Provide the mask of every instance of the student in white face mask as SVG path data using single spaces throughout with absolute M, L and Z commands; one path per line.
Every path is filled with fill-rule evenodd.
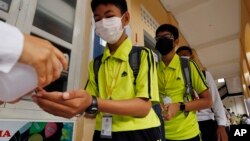
M 118 17 L 104 18 L 101 20 L 96 22 L 95 24 L 95 28 L 96 34 L 100 36 L 103 40 L 107 41 L 108 44 L 113 44 L 117 42 L 120 38 L 122 35 L 124 31 L 124 29 L 122 25 L 122 21 L 123 15 L 122 17 Z
M 155 141 L 160 140 L 161 136 L 159 127 L 160 123 L 159 119 L 152 107 L 152 104 L 159 102 L 158 83 L 157 79 L 156 64 L 151 50 L 145 48 L 141 50 L 139 57 L 140 65 L 136 79 L 135 77 L 129 63 L 129 57 L 130 53 L 133 48 L 132 43 L 124 31 L 124 27 L 129 24 L 130 16 L 128 12 L 126 0 L 92 0 L 91 5 L 94 16 L 96 32 L 99 36 L 107 42 L 107 44 L 103 54 L 100 61 L 101 63 L 96 77 L 94 68 L 95 64 L 93 60 L 89 66 L 89 79 L 87 84 L 85 90 L 77 90 L 66 93 L 51 92 L 49 93 L 42 90 L 38 92 L 38 96 L 34 96 L 34 99 L 42 109 L 54 115 L 70 118 L 76 115 L 85 112 L 86 117 L 96 117 L 96 126 L 94 134 L 93 141 Z M 98 75 L 98 84 L 95 79 Z M 62 101 L 62 96 L 66 100 Z

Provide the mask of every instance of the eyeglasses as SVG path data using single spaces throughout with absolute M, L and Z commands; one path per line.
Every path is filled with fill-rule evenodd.
M 166 33 L 166 34 L 156 36 L 155 39 L 157 41 L 162 38 L 166 38 L 174 40 L 174 36 L 170 33 Z

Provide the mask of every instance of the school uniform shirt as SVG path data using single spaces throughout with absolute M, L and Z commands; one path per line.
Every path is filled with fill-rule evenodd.
M 219 94 L 218 89 L 210 72 L 206 71 L 205 70 L 206 76 L 206 80 L 208 84 L 209 88 L 209 91 L 212 97 L 213 104 L 212 107 L 212 111 L 211 108 L 207 109 L 200 110 L 198 113 L 197 111 L 198 121 L 212 120 L 216 120 L 216 121 L 218 125 L 226 126 L 227 124 L 227 119 L 222 102 Z
M 159 100 L 156 66 L 153 59 L 152 52 L 147 49 L 147 51 L 143 50 L 141 52 L 140 67 L 136 81 L 136 85 L 134 85 L 134 75 L 129 63 L 129 54 L 132 48 L 132 44 L 130 40 L 126 39 L 117 49 L 115 53 L 111 55 L 108 47 L 105 48 L 98 74 L 98 87 L 95 81 L 95 78 L 93 68 L 93 60 L 89 66 L 89 80 L 86 86 L 86 91 L 102 99 L 108 99 L 107 88 L 111 86 L 113 79 L 117 79 L 111 97 L 112 100 L 123 100 L 136 98 L 144 98 L 148 99 L 153 102 L 158 102 Z M 129 131 L 145 129 L 156 127 L 160 126 L 160 122 L 158 117 L 152 108 L 146 117 L 138 117 L 119 115 L 112 115 L 112 132 L 125 131 Z M 96 130 L 101 131 L 101 124 L 103 113 L 99 112 L 96 118 Z
M 183 97 L 185 89 L 185 85 L 182 72 L 180 58 L 176 53 L 167 67 L 162 60 L 157 67 L 158 79 L 159 91 L 161 96 L 159 97 L 169 97 L 173 103 L 184 102 Z M 173 140 L 183 140 L 192 138 L 196 136 L 200 133 L 196 113 L 196 111 L 190 111 L 187 117 L 185 115 L 183 111 L 178 111 L 176 115 L 170 120 L 166 121 L 167 120 L 164 121 L 165 131 L 165 135 L 166 139 Z M 205 79 L 202 73 L 199 69 L 197 65 L 192 61 L 190 61 L 190 74 L 192 82 L 193 89 L 199 94 L 208 89 L 208 87 L 205 81 Z
M 24 39 L 23 34 L 15 27 L 7 24 L 1 21 L 0 22 L 0 71 L 3 72 L 8 73 L 16 63 L 18 60 L 22 52 Z

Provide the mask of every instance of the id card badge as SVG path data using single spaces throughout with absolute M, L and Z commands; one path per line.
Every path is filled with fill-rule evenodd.
M 103 115 L 102 119 L 101 134 L 101 138 L 106 138 L 111 139 L 112 137 L 112 116 L 110 115 Z

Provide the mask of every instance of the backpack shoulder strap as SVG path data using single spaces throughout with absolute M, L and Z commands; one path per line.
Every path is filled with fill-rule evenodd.
M 137 76 L 138 76 L 140 65 L 141 50 L 145 48 L 141 47 L 137 47 L 133 46 L 132 49 L 129 54 L 129 64 L 133 72 L 134 77 L 135 79 L 136 80 Z M 135 83 L 136 81 L 135 81 L 134 81 L 134 85 Z
M 154 70 L 154 68 L 155 63 L 156 62 L 152 61 L 153 65 L 153 67 L 150 62 L 152 62 L 149 60 L 154 60 L 154 58 L 152 53 L 153 52 L 149 50 L 144 47 L 140 46 L 139 47 L 137 46 L 133 46 L 131 51 L 129 55 L 129 64 L 133 72 L 134 78 L 134 85 L 136 85 L 136 80 L 139 72 L 140 66 L 141 55 L 141 51 L 144 50 L 148 53 L 147 57 L 149 70 L 151 70 L 151 68 L 152 66 Z M 148 85 L 149 85 L 148 88 L 149 98 L 151 98 L 151 88 L 150 86 L 151 82 L 150 71 L 148 71 L 148 82 L 149 80 Z
M 185 90 L 183 98 L 184 102 L 186 102 L 190 101 L 189 97 L 190 95 L 191 99 L 194 99 L 194 94 L 195 96 L 193 89 L 191 79 L 191 73 L 189 59 L 181 57 L 180 56 L 181 67 L 184 81 L 186 90 Z M 185 116 L 188 116 L 189 112 L 185 111 L 187 112 L 184 112 Z
M 98 56 L 94 59 L 93 67 L 95 79 L 95 81 L 98 87 L 98 73 L 101 63 L 101 59 L 102 61 L 103 54 L 102 54 Z
M 189 59 L 181 57 L 180 56 L 181 67 L 183 76 L 184 82 L 186 89 L 184 96 L 184 101 L 186 101 L 184 102 L 189 101 L 187 95 L 190 94 L 193 98 L 193 90 L 191 78 L 191 73 Z

